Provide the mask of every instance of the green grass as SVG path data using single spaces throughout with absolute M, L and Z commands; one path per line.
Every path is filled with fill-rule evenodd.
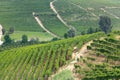
M 19 40 L 17 41 L 21 40 L 23 34 L 24 36 L 24 34 L 27 35 L 29 40 L 32 38 L 36 38 L 34 39 L 38 38 L 40 42 L 41 41 L 48 41 L 52 39 L 53 37 L 49 34 L 45 32 L 37 32 L 23 31 L 15 31 L 14 33 L 10 35 L 11 38 L 15 40 Z
M 67 70 L 65 70 L 60 73 L 54 76 L 53 80 L 74 80 L 74 78 L 71 71 Z
M 120 25 L 119 21 L 120 23 L 120 19 L 116 19 L 115 17 L 108 13 L 102 11 L 101 8 L 103 8 L 107 11 L 119 17 L 120 17 L 120 8 L 115 9 L 113 8 L 108 9 L 104 7 L 107 7 L 120 7 L 120 6 L 119 6 L 120 2 L 119 0 L 91 0 L 93 1 L 85 0 L 58 0 L 55 2 L 55 6 L 59 13 L 67 23 L 75 27 L 78 32 L 77 31 L 78 35 L 81 31 L 87 31 L 89 27 L 95 28 L 94 29 L 99 27 L 98 23 L 99 19 L 100 14 L 101 15 L 105 16 L 109 16 L 111 18 L 112 22 L 113 30 L 120 30 L 119 25 Z M 91 13 L 95 13 L 94 14 L 98 16 L 96 17 Z

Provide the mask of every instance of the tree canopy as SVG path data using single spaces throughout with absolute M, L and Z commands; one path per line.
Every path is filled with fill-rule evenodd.
M 107 34 L 109 34 L 110 33 L 112 28 L 111 23 L 111 19 L 107 16 L 100 16 L 99 27 L 100 25 L 101 30 L 105 32 Z
M 27 35 L 22 35 L 22 43 L 27 43 L 28 42 L 28 38 Z

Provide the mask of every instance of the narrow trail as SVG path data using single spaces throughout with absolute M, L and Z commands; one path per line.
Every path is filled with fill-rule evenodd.
M 112 16 L 117 19 L 120 19 L 119 17 L 114 14 L 109 12 L 110 11 L 106 11 L 104 8 L 100 8 L 103 12 L 108 14 Z
M 84 55 L 87 51 L 87 46 L 91 44 L 93 42 L 91 41 L 83 45 L 81 49 L 77 52 L 73 53 L 72 58 L 73 58 L 75 59 L 71 62 L 70 63 L 70 64 L 64 66 L 58 70 L 55 74 L 51 75 L 50 79 L 48 80 L 52 80 L 53 77 L 58 74 L 64 70 L 68 70 L 73 71 L 74 69 L 74 64 L 77 63 L 77 59 L 81 57 L 79 56 L 84 56 Z M 75 50 L 77 47 L 74 47 Z M 75 80 L 77 80 L 76 78 Z
M 55 37 L 61 38 L 55 34 L 51 32 L 47 29 L 45 27 L 39 17 L 35 16 L 35 12 L 32 13 L 35 19 L 41 28 L 51 35 Z
M 67 22 L 65 22 L 57 11 L 54 6 L 54 2 L 58 1 L 56 0 L 52 0 L 54 1 L 50 2 L 50 7 L 53 11 L 56 15 L 57 13 L 57 18 L 67 27 L 70 29 L 71 28 L 75 28 L 72 26 L 67 24 Z
M 99 18 L 95 13 L 91 12 L 90 12 L 86 9 L 81 6 L 74 3 L 70 3 L 73 4 L 75 6 L 76 6 L 81 9 L 89 13 L 95 17 Z
M 2 28 L 3 28 L 1 24 L 0 25 L 0 45 L 2 45 L 3 41 L 1 40 L 3 35 L 2 32 Z
M 105 8 L 112 9 L 119 9 L 120 7 L 113 7 L 115 6 L 111 7 L 106 6 Z

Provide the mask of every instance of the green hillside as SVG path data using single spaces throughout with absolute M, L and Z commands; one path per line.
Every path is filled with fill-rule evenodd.
M 38 37 L 42 40 L 50 40 L 53 36 L 44 31 L 38 24 L 33 15 L 32 14 L 34 11 L 37 15 L 37 16 L 42 22 L 46 29 L 55 34 L 61 37 L 63 37 L 64 33 L 66 33 L 67 32 L 69 28 L 62 23 L 58 18 L 56 13 L 50 8 L 50 2 L 54 1 L 55 0 L 34 0 L 36 1 L 30 0 L 0 0 L 0 24 L 2 24 L 4 28 L 8 30 L 10 27 L 14 27 L 15 29 L 15 34 L 18 34 L 19 36 L 12 35 L 12 38 L 19 39 L 20 39 L 20 35 L 21 37 L 23 33 L 27 35 L 31 38 L 31 36 L 37 37 Z M 73 26 L 76 30 L 76 33 L 79 34 L 84 31 L 87 32 L 87 31 L 90 27 L 94 29 L 94 30 L 99 27 L 98 26 L 99 16 L 103 15 L 103 16 L 107 15 L 108 16 L 112 19 L 113 30 L 120 30 L 119 26 L 120 24 L 120 5 L 119 7 L 120 1 L 118 0 L 99 0 L 101 1 L 95 0 L 90 1 L 88 0 L 56 0 L 53 3 L 53 5 L 56 10 L 61 17 L 69 26 Z M 32 32 L 36 32 L 31 35 Z M 37 32 L 37 36 L 36 35 Z M 48 36 L 46 36 L 47 34 Z M 41 35 L 41 39 L 40 37 Z M 49 39 L 48 38 L 49 36 Z
M 68 24 L 74 26 L 78 32 L 76 33 L 80 34 L 81 31 L 87 31 L 91 26 L 93 29 L 98 28 L 99 24 L 98 26 L 99 16 L 109 16 L 111 18 L 113 27 L 113 30 L 120 30 L 119 25 L 120 25 L 119 21 L 120 23 L 120 1 L 118 0 L 56 0 L 55 4 L 54 2 L 56 9 L 57 9 L 59 13 Z
M 89 35 L 88 35 L 72 38 L 49 43 L 45 44 L 35 45 L 25 47 L 10 49 L 12 50 L 8 50 L 1 52 L 0 53 L 0 80 L 34 80 L 47 80 L 48 77 L 55 72 L 62 66 L 66 64 L 66 61 L 70 60 L 72 56 L 73 51 L 73 47 L 76 46 L 80 49 L 83 44 L 93 39 L 98 38 L 104 36 L 104 34 L 102 33 L 97 33 Z

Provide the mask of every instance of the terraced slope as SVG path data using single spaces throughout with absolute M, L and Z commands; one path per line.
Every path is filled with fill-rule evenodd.
M 76 33 L 80 34 L 80 32 L 84 31 L 86 32 L 91 26 L 94 29 L 98 28 L 98 24 L 99 16 L 109 16 L 112 20 L 113 30 L 120 30 L 119 25 L 120 25 L 119 21 L 120 23 L 120 1 L 118 0 L 92 0 L 93 1 L 87 0 L 56 0 L 54 3 L 55 7 L 65 22 L 66 22 L 70 25 L 74 26 L 78 32 Z
M 84 80 L 101 80 L 99 79 L 106 80 L 112 79 L 119 80 L 120 78 L 120 44 L 119 46 L 120 40 L 116 40 L 111 38 L 106 38 L 103 40 L 94 40 L 92 44 L 91 42 L 91 46 L 88 47 L 89 50 L 86 55 L 85 53 L 83 57 L 81 56 L 79 61 L 75 65 L 75 74 L 78 73 L 77 76 L 77 78 Z

